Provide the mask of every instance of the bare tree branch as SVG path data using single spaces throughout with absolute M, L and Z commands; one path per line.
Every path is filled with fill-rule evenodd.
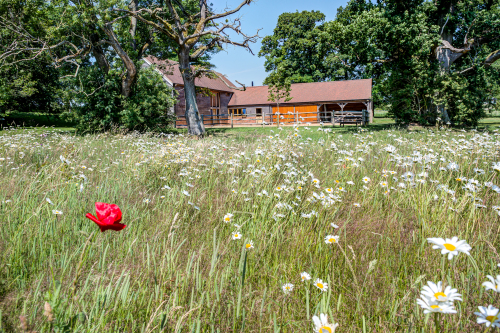
M 496 61 L 500 59 L 500 50 L 496 50 L 488 55 L 485 60 L 484 63 L 486 66 L 490 66 Z
M 206 18 L 206 21 L 211 21 L 222 18 L 228 16 L 229 16 L 239 11 L 243 6 L 248 5 L 254 1 L 252 0 L 244 0 L 240 5 L 235 8 L 235 9 L 227 11 L 226 12 L 210 16 L 211 17 Z M 207 0 L 203 0 L 205 1 Z
M 480 64 L 486 66 L 484 67 L 489 67 L 495 62 L 500 59 L 500 50 L 496 50 L 488 55 L 485 60 Z M 459 74 L 464 75 L 469 75 L 473 74 L 476 70 L 478 66 L 472 66 L 459 72 Z

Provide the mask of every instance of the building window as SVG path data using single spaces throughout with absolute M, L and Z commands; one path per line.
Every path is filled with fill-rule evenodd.
M 229 110 L 230 114 L 231 114 L 235 117 L 246 117 L 246 109 L 241 109 L 241 108 L 239 109 L 231 109 Z
M 256 108 L 256 116 L 262 116 L 262 108 Z

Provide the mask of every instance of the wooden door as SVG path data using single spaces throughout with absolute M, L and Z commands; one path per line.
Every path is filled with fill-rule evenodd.
M 304 123 L 310 122 L 313 123 L 318 121 L 317 105 L 302 105 L 294 107 L 297 114 L 298 120 L 299 122 Z
M 291 123 L 295 122 L 294 106 L 281 106 L 279 107 L 280 119 L 280 123 Z M 273 122 L 277 122 L 277 115 L 278 109 L 277 107 L 273 107 Z

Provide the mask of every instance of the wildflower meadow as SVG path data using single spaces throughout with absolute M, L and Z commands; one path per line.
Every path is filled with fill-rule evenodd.
M 500 326 L 500 261 L 498 236 L 500 229 L 500 134 L 496 131 L 467 131 L 438 128 L 411 130 L 335 129 L 323 127 L 292 126 L 219 133 L 197 141 L 181 134 L 110 134 L 77 135 L 46 129 L 4 130 L 0 136 L 0 331 L 5 332 L 479 332 L 496 331 Z

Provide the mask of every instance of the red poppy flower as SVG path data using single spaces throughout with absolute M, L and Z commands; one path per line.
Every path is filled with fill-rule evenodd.
M 119 231 L 125 228 L 127 226 L 120 223 L 122 219 L 122 214 L 120 208 L 115 204 L 111 204 L 96 202 L 95 205 L 97 218 L 88 212 L 86 215 L 86 217 L 95 222 L 100 228 L 102 233 L 103 232 L 109 229 L 112 230 Z

